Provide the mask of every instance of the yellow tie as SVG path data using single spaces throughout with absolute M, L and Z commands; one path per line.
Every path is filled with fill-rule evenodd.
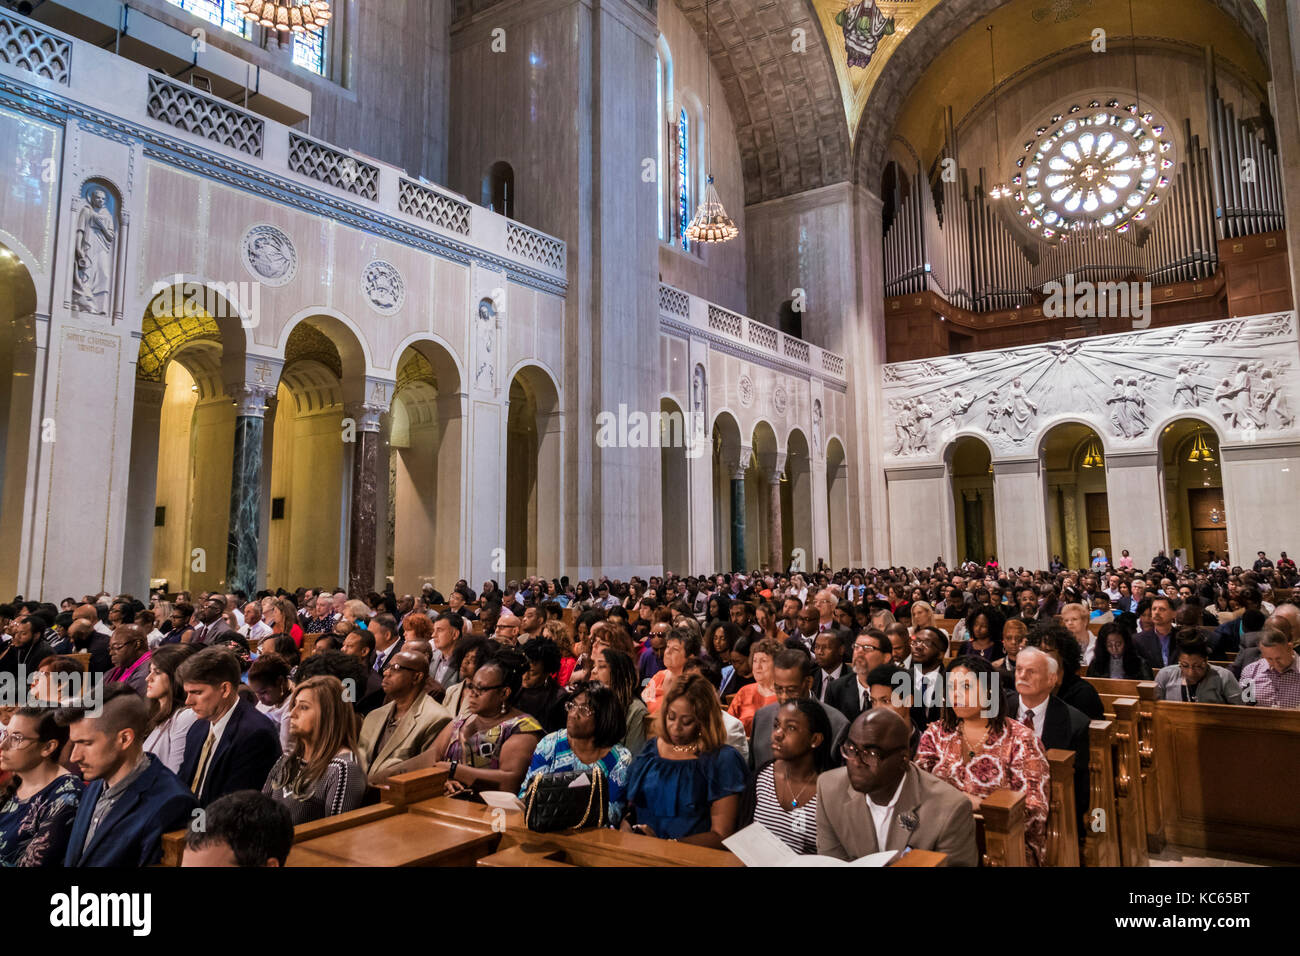
M 202 784 L 207 764 L 216 739 L 214 731 L 210 731 L 201 750 L 191 788 L 193 794 L 198 795 Z

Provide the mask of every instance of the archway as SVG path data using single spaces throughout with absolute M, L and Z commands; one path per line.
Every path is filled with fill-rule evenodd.
M 736 475 L 742 450 L 739 426 L 732 414 L 721 412 L 715 419 L 712 430 L 713 474 L 714 553 L 717 570 L 743 568 L 745 561 L 745 525 L 742 511 L 738 525 L 733 518 L 733 479 Z M 740 495 L 743 504 L 743 471 Z
M 1056 425 L 1044 435 L 1040 449 L 1045 485 L 1049 554 L 1060 556 L 1069 568 L 1089 567 L 1092 553 L 1099 548 L 1103 550 L 1108 561 L 1113 562 L 1104 446 L 1100 437 L 1092 428 L 1079 423 L 1069 422 Z
M 385 463 L 389 486 L 387 539 L 393 543 L 385 571 L 392 578 L 396 592 L 418 593 L 424 582 L 432 582 L 444 592 L 461 576 L 460 548 L 461 514 L 462 417 L 459 375 L 451 354 L 433 342 L 419 342 L 407 347 L 398 362 L 396 387 L 391 416 L 390 452 Z
M 557 388 L 548 374 L 538 367 L 529 365 L 520 369 L 510 383 L 508 404 L 506 490 L 506 573 L 514 580 L 533 573 L 553 577 L 563 573 L 560 514 L 562 510 L 561 439 L 561 418 Z
M 1214 555 L 1222 559 L 1228 557 L 1228 533 L 1218 434 L 1212 426 L 1198 419 L 1186 418 L 1176 420 L 1163 429 L 1160 439 L 1160 460 L 1164 488 L 1166 528 L 1171 558 L 1180 553 L 1186 564 L 1195 567 L 1205 567 Z
M 665 397 L 660 399 L 661 442 L 661 499 L 663 563 L 664 570 L 684 574 L 689 573 L 689 499 L 688 448 L 684 447 L 690 425 L 679 406 L 670 398 Z
M 784 549 L 782 526 L 782 501 L 780 495 L 780 481 L 784 467 L 773 427 L 767 421 L 759 421 L 755 425 L 751 439 L 753 453 L 750 466 L 746 473 L 746 497 L 747 527 L 754 530 L 746 535 L 746 563 L 749 568 L 765 568 L 775 573 L 784 567 L 787 553 Z
M 123 564 L 123 587 L 138 595 L 164 583 L 169 590 L 226 590 L 236 411 L 224 387 L 224 369 L 241 367 L 246 343 L 238 305 L 202 283 L 190 282 L 158 288 L 145 313 L 137 362 Z
M 348 583 L 348 535 L 352 485 L 352 456 L 360 438 L 361 423 L 347 416 L 345 403 L 349 394 L 360 395 L 364 369 L 360 343 L 343 322 L 326 316 L 312 316 L 297 322 L 287 337 L 284 348 L 285 363 L 280 377 L 275 404 L 266 417 L 271 453 L 268 488 L 269 510 L 267 517 L 267 587 L 345 587 Z
M 850 561 L 849 486 L 847 471 L 847 458 L 844 447 L 838 438 L 832 437 L 827 444 L 826 457 L 827 465 L 828 525 L 831 568 L 836 569 L 847 567 Z
M 14 253 L 0 245 L 0 410 L 0 513 L 0 594 L 6 599 L 27 589 L 19 585 L 19 565 L 21 560 L 24 523 L 33 515 L 33 509 L 27 503 L 29 465 L 34 461 L 32 442 L 37 349 L 35 335 L 36 291 L 30 272 Z
M 787 568 L 797 564 L 797 570 L 806 571 L 813 567 L 813 499 L 811 463 L 807 439 L 799 429 L 793 429 L 787 439 L 784 475 L 781 484 L 782 506 L 782 530 L 784 554 L 788 556 Z
M 492 164 L 483 178 L 481 204 L 491 210 L 509 218 L 515 218 L 515 179 L 512 166 L 503 160 Z
M 996 550 L 996 526 L 991 451 L 985 442 L 972 436 L 962 436 L 947 449 L 948 469 L 953 499 L 957 554 L 960 561 L 971 560 L 983 565 Z

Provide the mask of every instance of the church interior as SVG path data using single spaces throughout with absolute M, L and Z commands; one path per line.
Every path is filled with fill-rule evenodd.
M 1300 6 L 1276 0 L 0 0 L 0 594 L 56 603 L 66 595 L 267 594 L 336 585 L 349 595 L 450 593 L 459 581 L 626 581 L 744 573 L 774 589 L 816 578 L 840 591 L 877 581 L 928 587 L 936 563 L 1012 591 L 1018 570 L 1038 584 L 1070 570 L 1146 569 L 1157 555 L 1198 585 L 1273 560 L 1300 546 L 1300 345 L 1295 296 L 1300 284 L 1300 180 Z M 1100 831 L 1059 809 L 1075 765 L 1050 759 L 1048 856 L 1056 866 L 1209 865 L 1300 861 L 1295 801 L 1223 810 L 1240 795 L 1206 768 L 1279 766 L 1297 756 L 1297 711 L 1158 701 L 1153 682 L 1098 678 L 1105 718 L 1092 721 L 1090 794 L 1108 808 Z M 472 863 L 493 851 L 514 866 L 535 849 L 524 835 L 501 841 L 484 806 L 428 808 L 445 781 L 411 774 L 354 823 L 299 836 L 320 866 L 383 852 L 400 827 L 457 826 L 476 835 L 409 862 Z M 1024 805 L 984 801 L 980 861 L 989 866 L 1026 864 Z M 554 865 L 646 865 L 654 852 L 560 835 L 547 853 Z M 683 846 L 675 863 L 724 866 L 723 851 Z M 1268 606 L 1290 605 L 1290 583 L 1278 579 Z M 947 636 L 963 614 L 933 615 Z

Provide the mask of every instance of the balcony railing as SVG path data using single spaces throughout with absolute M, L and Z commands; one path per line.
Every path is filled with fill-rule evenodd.
M 564 241 L 508 219 L 438 185 L 409 177 L 404 170 L 307 137 L 287 126 L 17 14 L 0 11 L 0 73 L 21 71 L 36 88 L 57 83 L 61 92 L 115 122 L 120 119 L 172 142 L 192 137 L 216 159 L 250 163 L 261 173 L 301 181 L 325 197 L 335 191 L 336 199 L 370 208 L 376 214 L 406 221 L 418 228 L 440 231 L 490 253 L 515 260 L 527 271 L 548 275 L 547 282 L 565 283 L 568 250 Z M 79 67 L 76 75 L 72 70 L 74 52 Z
M 690 326 L 727 341 L 744 346 L 759 362 L 769 357 L 773 364 L 793 365 L 805 369 L 821 378 L 841 382 L 846 382 L 844 358 L 805 341 L 785 334 L 774 328 L 665 284 L 659 284 L 659 308 L 661 319 Z

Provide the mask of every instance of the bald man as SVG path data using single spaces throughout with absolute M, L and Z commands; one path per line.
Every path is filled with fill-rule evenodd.
M 120 682 L 128 685 L 142 697 L 146 697 L 146 684 L 149 673 L 151 653 L 148 649 L 147 636 L 141 628 L 133 624 L 117 626 L 109 640 L 108 651 L 114 668 L 105 676 L 106 683 Z
M 383 688 L 389 702 L 366 716 L 360 733 L 356 756 L 372 785 L 378 784 L 394 773 L 403 762 L 428 750 L 444 727 L 451 722 L 451 714 L 425 692 L 430 664 L 428 655 L 411 649 L 409 643 L 389 660 L 383 674 Z
M 910 725 L 891 708 L 873 707 L 855 718 L 842 749 L 846 766 L 821 774 L 817 786 L 817 853 L 849 861 L 884 850 L 922 849 L 947 853 L 949 866 L 976 866 L 978 859 L 973 808 L 968 798 L 953 786 L 914 766 L 909 759 Z

